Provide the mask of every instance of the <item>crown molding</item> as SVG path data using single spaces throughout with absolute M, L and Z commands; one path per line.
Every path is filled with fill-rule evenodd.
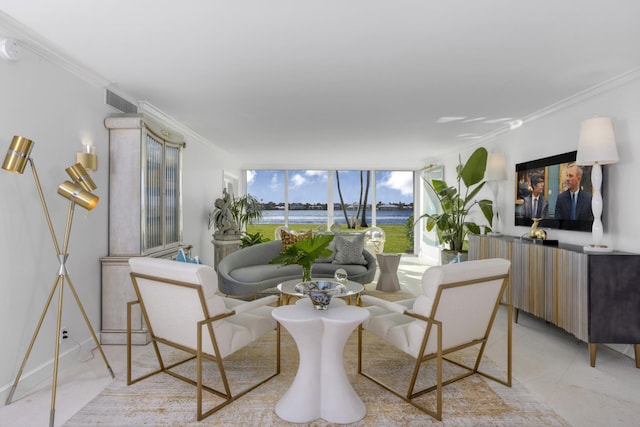
M 577 93 L 541 109 L 527 115 L 521 118 L 523 124 L 519 128 L 540 119 L 601 94 L 609 91 L 640 78 L 640 67 L 636 67 L 616 76 Z M 479 138 L 469 143 L 464 145 L 464 148 L 471 150 L 476 148 L 491 141 L 499 136 L 515 130 L 507 124 L 491 132 L 484 134 Z M 441 160 L 452 155 L 459 153 L 459 146 L 444 154 L 436 159 L 425 159 L 426 162 Z
M 146 101 L 138 101 L 138 107 L 141 114 L 163 124 L 168 126 L 177 132 L 185 136 L 186 139 L 191 142 L 197 142 L 210 147 L 214 147 L 223 152 L 228 153 L 182 123 L 164 112 L 152 104 Z
M 24 48 L 60 67 L 70 72 L 85 81 L 97 87 L 106 87 L 110 85 L 110 81 L 98 73 L 81 64 L 71 56 L 39 34 L 35 32 L 26 26 L 0 10 L 0 28 L 5 36 L 13 38 Z
M 522 117 L 522 126 L 545 117 L 606 92 L 614 89 L 630 82 L 640 77 L 640 67 L 636 67 L 624 73 L 618 75 L 568 97 L 541 109 Z M 484 135 L 476 141 L 474 141 L 474 146 L 486 142 L 500 135 L 513 130 L 507 125 L 494 131 Z

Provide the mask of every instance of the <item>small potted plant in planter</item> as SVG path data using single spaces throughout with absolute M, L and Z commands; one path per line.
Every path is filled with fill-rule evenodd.
M 478 193 L 485 185 L 484 177 L 487 163 L 488 154 L 486 148 L 480 147 L 473 152 L 464 165 L 460 160 L 457 168 L 456 186 L 449 186 L 444 180 L 425 180 L 426 184 L 433 190 L 439 201 L 441 208 L 441 212 L 434 214 L 425 214 L 419 217 L 418 221 L 423 218 L 427 219 L 426 227 L 428 231 L 436 229 L 439 241 L 445 245 L 442 255 L 443 263 L 447 263 L 460 253 L 465 257 L 464 243 L 468 234 L 480 234 L 480 226 L 474 222 L 467 221 L 467 216 L 472 208 L 478 204 L 489 225 L 484 227 L 486 231 L 491 231 L 493 212 L 492 201 L 487 199 L 478 200 L 474 199 Z

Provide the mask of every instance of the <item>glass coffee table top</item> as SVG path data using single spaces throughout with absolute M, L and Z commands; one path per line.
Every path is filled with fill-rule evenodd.
M 296 289 L 295 286 L 302 281 L 299 279 L 293 279 L 281 283 L 276 286 L 281 295 L 281 304 L 288 304 L 292 296 L 293 297 L 304 297 L 304 294 Z M 339 293 L 335 293 L 333 297 L 347 298 L 348 303 L 352 302 L 350 297 L 355 296 L 357 301 L 361 293 L 364 289 L 364 286 L 357 282 L 348 280 L 344 283 L 344 289 Z M 320 280 L 332 280 L 330 279 L 317 279 Z

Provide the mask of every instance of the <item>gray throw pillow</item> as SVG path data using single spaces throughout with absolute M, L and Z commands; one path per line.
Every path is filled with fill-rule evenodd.
M 344 235 L 339 233 L 334 237 L 335 247 L 333 264 L 353 264 L 366 265 L 367 263 L 363 253 L 365 243 L 364 239 L 365 237 L 363 233 L 356 235 Z

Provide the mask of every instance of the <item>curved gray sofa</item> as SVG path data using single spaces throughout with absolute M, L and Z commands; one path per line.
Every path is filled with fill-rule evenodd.
M 226 295 L 239 296 L 249 296 L 254 295 L 266 289 L 272 288 L 284 281 L 294 279 L 301 279 L 303 270 L 297 265 L 289 265 L 285 266 L 267 263 L 282 251 L 282 241 L 276 240 L 259 244 L 239 250 L 225 257 L 219 262 L 217 271 L 218 277 L 218 290 Z M 376 271 L 376 260 L 367 250 L 362 251 L 368 265 L 323 263 L 319 262 L 313 264 L 312 273 L 313 278 L 332 278 L 336 269 L 342 268 L 347 271 L 349 279 L 362 284 L 370 283 L 374 278 Z

